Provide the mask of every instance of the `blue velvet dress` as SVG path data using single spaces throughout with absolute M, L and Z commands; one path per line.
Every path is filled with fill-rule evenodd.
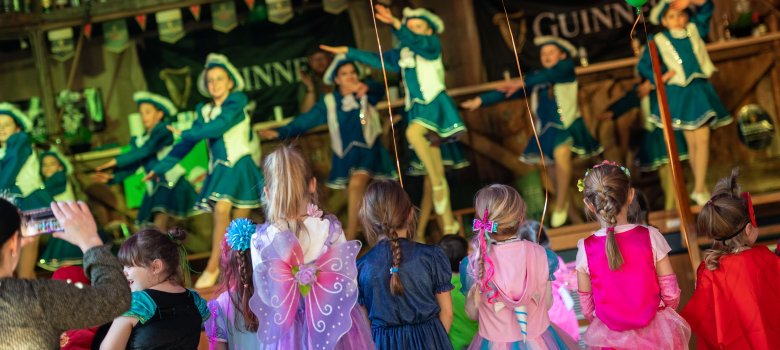
M 399 239 L 402 258 L 398 273 L 404 288 L 404 295 L 392 295 L 390 289 L 390 269 L 392 265 L 390 243 L 386 240 L 381 241 L 357 261 L 359 292 L 359 303 L 366 307 L 372 328 L 372 333 L 377 349 L 452 349 L 448 334 L 439 319 L 440 308 L 435 297 L 439 293 L 447 293 L 452 291 L 450 262 L 440 247 L 417 243 L 406 239 Z

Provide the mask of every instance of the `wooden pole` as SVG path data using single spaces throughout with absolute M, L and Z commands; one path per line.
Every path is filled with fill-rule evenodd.
M 46 51 L 46 45 L 44 37 L 44 32 L 40 30 L 34 30 L 29 33 L 30 43 L 36 68 L 37 77 L 43 110 L 45 115 L 47 132 L 52 140 L 60 135 L 60 122 L 57 116 L 55 92 L 50 70 L 49 56 Z
M 680 218 L 680 226 L 683 245 L 687 247 L 690 260 L 693 271 L 693 279 L 696 280 L 696 272 L 701 260 L 701 257 L 692 213 L 690 207 L 675 136 L 670 114 L 667 97 L 661 71 L 661 63 L 658 55 L 657 48 L 653 40 L 649 40 L 649 46 L 653 69 L 654 78 L 660 113 L 660 117 L 663 124 L 663 131 L 674 182 L 677 207 Z

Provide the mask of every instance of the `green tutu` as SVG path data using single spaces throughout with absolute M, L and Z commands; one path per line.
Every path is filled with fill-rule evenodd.
M 136 223 L 139 224 L 151 223 L 155 213 L 163 213 L 169 216 L 180 219 L 188 217 L 194 213 L 193 206 L 196 201 L 198 196 L 191 184 L 185 178 L 180 178 L 172 189 L 158 183 L 156 188 L 151 195 L 145 193 L 137 215 Z
M 427 104 L 414 103 L 410 110 L 406 112 L 409 119 L 409 123 L 418 123 L 430 130 L 436 133 L 443 138 L 451 137 L 466 131 L 465 125 L 461 118 L 453 99 L 442 91 L 434 100 Z
M 637 163 L 641 171 L 654 171 L 664 165 L 669 163 L 669 158 L 662 128 L 656 128 L 652 131 L 649 131 L 645 133 L 640 147 L 637 154 Z M 688 155 L 687 144 L 684 138 L 683 132 L 679 130 L 675 130 L 674 134 L 676 139 L 678 153 L 680 160 L 688 160 Z
M 733 119 L 721 101 L 712 85 L 705 79 L 694 79 L 686 86 L 666 85 L 666 89 L 670 113 L 673 125 L 675 129 L 687 130 L 694 130 L 706 125 L 714 129 L 731 123 Z M 652 117 L 651 121 L 657 126 L 661 126 L 660 115 L 658 103 L 652 105 Z
M 206 178 L 199 197 L 196 202 L 196 209 L 208 212 L 212 212 L 215 203 L 219 201 L 229 201 L 234 208 L 257 208 L 261 206 L 260 195 L 263 192 L 264 182 L 262 174 L 256 166 L 249 155 L 247 155 L 237 161 L 232 167 L 228 167 L 222 164 L 216 164 L 213 169 Z
M 329 188 L 342 189 L 346 188 L 350 178 L 353 173 L 366 173 L 373 179 L 379 180 L 398 179 L 398 175 L 395 169 L 395 164 L 391 159 L 387 151 L 380 142 L 376 142 L 371 148 L 366 148 L 359 146 L 352 146 L 342 159 L 333 153 L 330 174 L 326 184 Z

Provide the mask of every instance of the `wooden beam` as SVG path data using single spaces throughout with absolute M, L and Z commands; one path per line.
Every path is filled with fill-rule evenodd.
M 61 124 L 59 119 L 57 118 L 56 103 L 54 88 L 50 70 L 49 57 L 43 31 L 37 30 L 30 33 L 29 38 L 34 60 L 41 99 L 43 109 L 46 122 L 47 133 L 51 138 L 60 134 Z
M 673 178 L 677 208 L 681 222 L 680 226 L 684 245 L 688 248 L 688 253 L 693 271 L 694 280 L 695 280 L 696 272 L 701 260 L 695 227 L 692 214 L 689 205 L 688 196 L 685 184 L 684 174 L 680 160 L 666 93 L 661 70 L 661 63 L 655 42 L 652 40 L 648 42 L 652 63 L 661 120 L 663 124 L 663 131 Z

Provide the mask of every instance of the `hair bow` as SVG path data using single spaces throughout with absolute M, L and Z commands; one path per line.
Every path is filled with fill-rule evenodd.
M 256 231 L 256 224 L 249 219 L 245 218 L 241 218 L 232 220 L 227 230 L 225 237 L 228 244 L 233 250 L 242 251 L 250 248 L 251 235 Z

